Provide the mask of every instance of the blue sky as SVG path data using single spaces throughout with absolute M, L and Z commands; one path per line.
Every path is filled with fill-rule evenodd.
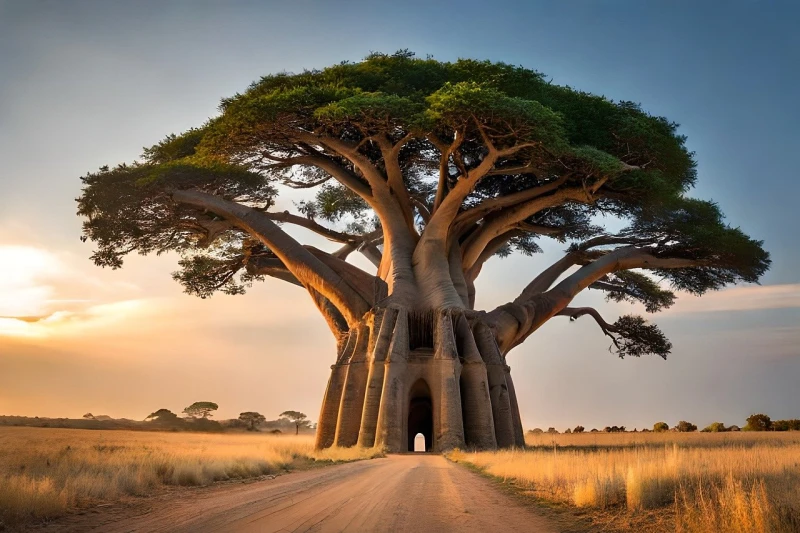
M 762 283 L 782 288 L 770 293 L 726 292 L 711 309 L 689 299 L 680 301 L 673 312 L 653 317 L 672 338 L 676 349 L 668 362 L 655 358 L 620 362 L 606 351 L 607 343 L 592 324 L 552 323 L 510 356 L 526 426 L 611 425 L 645 426 L 663 418 L 671 424 L 684 417 L 703 425 L 717 419 L 736 424 L 757 409 L 778 417 L 800 417 L 800 343 L 798 297 L 800 252 L 795 244 L 800 190 L 794 154 L 800 141 L 797 87 L 800 80 L 800 8 L 796 2 L 597 2 L 383 2 L 379 1 L 211 2 L 34 1 L 0 0 L 0 183 L 0 246 L 22 246 L 44 251 L 64 266 L 44 281 L 57 300 L 88 300 L 97 305 L 154 300 L 195 320 L 160 333 L 164 348 L 138 346 L 132 333 L 118 341 L 94 330 L 70 339 L 0 339 L 0 391 L 0 413 L 40 414 L 49 397 L 71 395 L 65 414 L 110 410 L 128 417 L 163 405 L 141 406 L 146 400 L 179 408 L 205 394 L 234 411 L 300 408 L 316 416 L 333 347 L 309 303 L 295 318 L 311 323 L 308 339 L 292 340 L 267 317 L 265 325 L 235 319 L 237 310 L 300 300 L 299 295 L 269 284 L 242 298 L 212 298 L 213 303 L 193 301 L 168 279 L 176 258 L 138 259 L 119 272 L 102 272 L 88 262 L 89 247 L 78 242 L 80 223 L 74 213 L 80 175 L 99 166 L 131 160 L 164 135 L 197 125 L 215 113 L 217 103 L 266 73 L 321 67 L 343 60 L 357 60 L 371 51 L 392 52 L 403 47 L 444 61 L 467 57 L 509 62 L 540 70 L 557 82 L 617 99 L 640 101 L 645 109 L 678 122 L 699 162 L 699 183 L 692 195 L 718 200 L 730 223 L 763 240 L 775 263 Z M 479 280 L 479 302 L 487 306 L 510 300 L 520 288 L 517 276 L 543 267 L 553 257 L 492 262 Z M 69 380 L 36 381 L 42 367 L 76 379 L 96 367 L 100 376 L 71 391 Z M 187 383 L 173 383 L 152 368 L 160 353 L 160 369 L 188 372 Z M 249 385 L 231 389 L 237 364 L 252 369 Z M 283 352 L 315 370 L 294 371 Z M 200 330 L 213 333 L 215 350 L 209 352 Z M 274 388 L 269 376 L 294 376 Z M 187 354 L 185 332 L 196 339 Z M 277 404 L 294 394 L 294 405 Z M 140 328 L 153 323 L 144 314 Z M 627 312 L 621 305 L 608 311 Z

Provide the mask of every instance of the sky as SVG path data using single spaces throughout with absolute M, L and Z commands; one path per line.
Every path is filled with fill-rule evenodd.
M 715 421 L 741 425 L 751 413 L 764 412 L 775 418 L 800 418 L 800 248 L 796 245 L 800 191 L 795 154 L 800 141 L 800 105 L 796 96 L 800 75 L 800 5 L 791 1 L 680 1 L 460 2 L 457 7 L 430 1 L 163 2 L 0 0 L 0 317 L 48 316 L 40 322 L 0 318 L 0 414 L 79 417 L 86 412 L 139 419 L 161 407 L 177 411 L 200 399 L 219 403 L 218 419 L 255 409 L 272 419 L 285 409 L 301 410 L 316 419 L 334 355 L 334 340 L 304 291 L 276 280 L 264 281 L 243 296 L 216 295 L 204 301 L 184 294 L 169 274 L 178 267 L 176 255 L 131 257 L 120 271 L 103 270 L 90 262 L 91 243 L 82 243 L 74 199 L 80 194 L 80 176 L 103 165 L 131 161 L 167 134 L 197 126 L 216 113 L 219 102 L 265 74 L 322 67 L 368 54 L 406 49 L 444 61 L 464 57 L 509 62 L 542 71 L 555 82 L 621 100 L 639 101 L 647 111 L 676 121 L 698 159 L 699 182 L 692 195 L 718 201 L 731 224 L 764 241 L 774 264 L 759 286 L 736 286 L 699 298 L 682 295 L 672 309 L 651 317 L 675 344 L 668 361 L 655 357 L 620 360 L 608 351 L 608 341 L 591 321 L 552 320 L 509 356 L 525 427 L 651 427 L 654 422 L 688 420 L 703 426 Z M 490 261 L 478 281 L 478 307 L 490 308 L 513 299 L 535 273 L 558 257 L 564 245 L 548 244 L 541 255 Z M 591 290 L 579 302 L 600 306 L 607 317 L 638 310 L 627 304 L 606 304 Z

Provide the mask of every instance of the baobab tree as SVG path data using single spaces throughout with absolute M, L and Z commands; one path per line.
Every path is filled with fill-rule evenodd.
M 304 288 L 336 338 L 337 352 L 318 421 L 317 446 L 382 446 L 392 451 L 413 449 L 413 437 L 421 431 L 435 451 L 465 445 L 483 448 L 522 445 L 524 433 L 506 355 L 552 318 L 593 318 L 620 357 L 653 354 L 666 357 L 672 346 L 657 326 L 634 314 L 607 321 L 596 308 L 572 306 L 573 299 L 587 288 L 603 291 L 609 300 L 640 302 L 650 314 L 674 304 L 674 289 L 699 294 L 738 282 L 756 282 L 771 262 L 761 243 L 725 223 L 716 204 L 687 196 L 696 179 L 696 164 L 674 122 L 644 112 L 636 103 L 614 101 L 550 83 L 539 72 L 501 63 L 467 60 L 446 63 L 401 52 L 301 73 L 268 75 L 220 104 L 220 113 L 198 128 L 167 138 L 144 151 L 141 161 L 88 173 L 78 203 L 85 237 L 98 246 L 92 257 L 96 264 L 119 269 L 126 254 L 176 251 L 182 255 L 174 278 L 191 294 L 206 298 L 216 291 L 240 295 L 255 281 L 270 277 Z M 565 243 L 566 251 L 547 268 L 522 280 L 517 298 L 492 310 L 475 310 L 475 282 L 487 260 L 515 252 L 534 254 L 545 237 Z M 292 227 L 305 228 L 336 244 L 327 251 L 299 242 Z M 275 208 L 279 190 L 307 190 L 307 197 L 288 210 Z M 347 260 L 362 253 L 375 267 L 369 272 Z M 622 220 L 622 230 L 606 229 L 601 221 Z

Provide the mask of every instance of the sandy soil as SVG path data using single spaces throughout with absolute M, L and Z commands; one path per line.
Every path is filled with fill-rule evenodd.
M 502 493 L 488 480 L 437 455 L 409 454 L 320 468 L 253 483 L 216 486 L 192 491 L 184 491 L 126 506 L 112 506 L 81 515 L 73 515 L 42 529 L 43 531 L 120 533 L 125 532 L 332 532 L 336 531 L 429 532 L 499 532 L 503 531 L 554 532 L 559 530 L 557 525 L 512 497 Z

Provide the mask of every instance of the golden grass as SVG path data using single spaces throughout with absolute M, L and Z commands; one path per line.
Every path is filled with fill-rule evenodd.
M 800 432 L 787 433 L 655 434 L 649 433 L 554 435 L 530 435 L 527 442 L 529 449 L 491 452 L 455 452 L 448 455 L 452 460 L 470 463 L 505 481 L 512 480 L 521 488 L 545 500 L 569 504 L 592 511 L 617 511 L 617 525 L 638 515 L 652 517 L 654 512 L 668 518 L 650 531 L 773 533 L 800 531 Z
M 340 462 L 376 457 L 378 452 L 361 448 L 313 450 L 313 436 L 279 436 L 259 434 L 211 434 L 28 428 L 0 428 L 0 526 L 32 519 L 48 519 L 62 514 L 69 508 L 93 501 L 112 501 L 125 496 L 146 496 L 166 485 L 205 485 L 216 481 L 251 478 L 286 471 L 308 462 Z

